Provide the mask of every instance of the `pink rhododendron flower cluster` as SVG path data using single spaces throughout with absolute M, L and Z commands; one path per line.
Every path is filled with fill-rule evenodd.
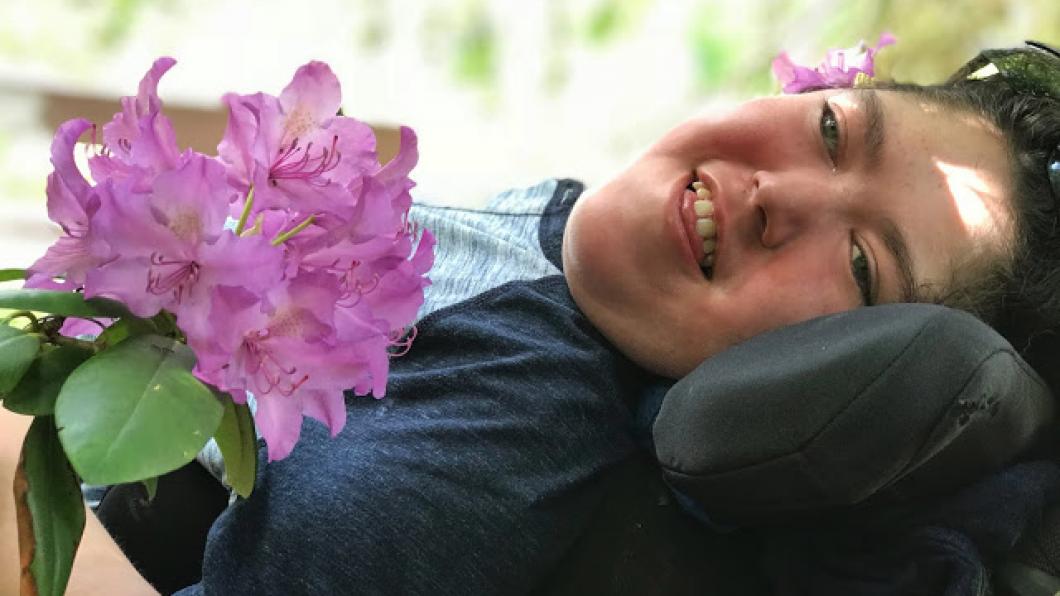
M 85 297 L 102 296 L 119 300 L 139 317 L 151 317 L 164 310 L 172 313 L 198 359 L 194 374 L 243 403 L 250 392 L 257 401 L 255 420 L 272 460 L 284 458 L 298 441 L 303 414 L 327 423 L 333 436 L 345 425 L 344 389 L 384 396 L 390 356 L 411 342 L 409 328 L 421 303 L 433 257 L 434 237 L 407 221 L 412 183 L 408 176 L 418 157 L 414 132 L 402 128 L 400 153 L 383 167 L 378 161 L 372 128 L 352 118 L 337 115 L 341 98 L 339 81 L 325 63 L 311 62 L 300 68 L 278 98 L 264 94 L 224 96 L 230 118 L 216 157 L 179 149 L 157 93 L 158 82 L 175 60 L 161 57 L 143 78 L 137 96 L 122 98 L 120 112 L 102 128 L 103 145 L 89 159 L 91 182 L 79 171 L 72 154 L 79 138 L 96 127 L 83 118 L 61 125 L 51 146 L 54 169 L 47 182 L 48 212 L 64 233 L 30 269 L 27 287 L 84 291 Z
M 824 88 L 851 88 L 860 74 L 870 78 L 875 75 L 874 61 L 876 53 L 883 48 L 896 42 L 895 37 L 888 33 L 883 33 L 874 47 L 868 47 L 863 41 L 851 48 L 829 51 L 823 61 L 815 68 L 806 67 L 795 64 L 786 52 L 781 53 L 772 63 L 773 74 L 781 84 L 784 93 L 798 93 L 808 90 Z

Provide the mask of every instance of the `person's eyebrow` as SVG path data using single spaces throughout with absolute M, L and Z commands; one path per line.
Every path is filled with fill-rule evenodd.
M 856 94 L 865 110 L 865 126 L 863 136 L 866 168 L 870 170 L 878 169 L 885 141 L 885 116 L 881 101 L 877 92 L 872 88 L 858 89 Z
M 898 284 L 899 302 L 918 302 L 912 261 L 906 240 L 900 229 L 891 218 L 884 218 L 882 229 L 882 238 L 887 249 L 892 255 L 897 266 L 899 276 Z
M 857 95 L 865 110 L 865 126 L 863 134 L 864 151 L 866 168 L 871 171 L 879 168 L 885 141 L 885 114 L 878 92 L 872 88 L 857 89 Z M 905 236 L 895 222 L 889 218 L 884 218 L 882 228 L 882 236 L 886 249 L 891 253 L 898 270 L 898 293 L 900 302 L 918 302 L 912 259 Z

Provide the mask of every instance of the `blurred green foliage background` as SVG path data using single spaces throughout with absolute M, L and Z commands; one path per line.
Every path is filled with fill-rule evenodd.
M 720 86 L 738 92 L 762 92 L 771 89 L 767 65 L 780 48 L 795 48 L 816 56 L 828 48 L 849 46 L 859 38 L 872 39 L 883 30 L 893 32 L 902 43 L 886 53 L 885 66 L 894 65 L 894 77 L 922 82 L 938 79 L 968 58 L 976 49 L 990 45 L 1009 45 L 1026 38 L 1060 41 L 1060 2 L 1053 0 L 882 0 L 862 2 L 827 0 L 684 1 L 680 0 L 530 0 L 521 4 L 539 4 L 550 22 L 540 48 L 554 55 L 546 85 L 560 88 L 569 70 L 570 50 L 575 47 L 602 48 L 634 37 L 647 19 L 664 4 L 681 5 L 676 12 L 684 26 L 673 28 L 685 38 L 686 51 L 693 57 L 694 71 L 690 73 L 705 94 Z M 135 35 L 151 35 L 140 27 L 160 15 L 172 24 L 189 23 L 226 0 L 208 3 L 174 0 L 7 0 L 0 9 L 0 58 L 89 70 Z M 483 0 L 424 1 L 420 29 L 426 58 L 447 62 L 453 83 L 490 90 L 502 65 L 497 54 L 508 32 L 521 23 L 506 20 L 502 2 Z M 336 21 L 352 20 L 357 22 L 349 41 L 350 52 L 378 52 L 387 47 L 394 24 L 385 5 L 411 3 L 392 0 L 359 0 L 315 6 L 312 0 L 293 5 L 266 1 L 244 3 L 249 10 L 270 12 L 280 19 L 290 10 L 317 12 L 321 21 L 321 36 L 336 28 Z
M 180 62 L 162 84 L 163 98 L 171 104 L 217 108 L 220 95 L 226 91 L 279 93 L 296 67 L 310 59 L 328 60 L 342 81 L 347 113 L 376 124 L 409 124 L 420 134 L 422 188 L 450 202 L 549 176 L 577 176 L 592 184 L 623 163 L 665 129 L 697 109 L 778 90 L 768 65 L 784 49 L 799 63 L 816 64 L 828 49 L 875 41 L 882 32 L 893 32 L 899 42 L 879 54 L 878 72 L 885 77 L 918 82 L 938 82 L 983 47 L 1016 45 L 1028 37 L 1060 45 L 1060 1 L 1052 0 L 408 0 L 5 0 L 0 3 L 0 195 L 6 201 L 28 196 L 42 198 L 50 133 L 29 124 L 35 117 L 32 96 L 52 89 L 110 100 L 135 91 L 135 83 L 157 55 L 173 55 Z

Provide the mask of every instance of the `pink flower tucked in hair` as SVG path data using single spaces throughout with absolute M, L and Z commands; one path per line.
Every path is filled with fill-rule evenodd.
M 860 74 L 870 78 L 875 75 L 874 64 L 875 54 L 881 49 L 896 42 L 896 38 L 889 33 L 883 33 L 874 47 L 869 47 L 862 41 L 852 48 L 829 51 L 825 59 L 815 69 L 795 64 L 786 52 L 781 53 L 772 63 L 773 74 L 781 84 L 784 93 L 798 93 L 808 90 L 824 88 L 852 88 Z

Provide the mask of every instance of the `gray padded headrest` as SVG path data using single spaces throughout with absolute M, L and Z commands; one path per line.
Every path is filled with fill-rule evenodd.
M 821 318 L 763 334 L 709 359 L 670 389 L 652 426 L 653 439 L 665 479 L 680 493 L 694 500 L 707 514 L 720 520 L 755 521 L 790 513 L 811 512 L 881 500 L 899 500 L 944 492 L 1003 466 L 1039 439 L 1054 417 L 1054 405 L 1046 385 L 1002 337 L 972 316 L 936 305 L 902 304 L 865 308 Z

